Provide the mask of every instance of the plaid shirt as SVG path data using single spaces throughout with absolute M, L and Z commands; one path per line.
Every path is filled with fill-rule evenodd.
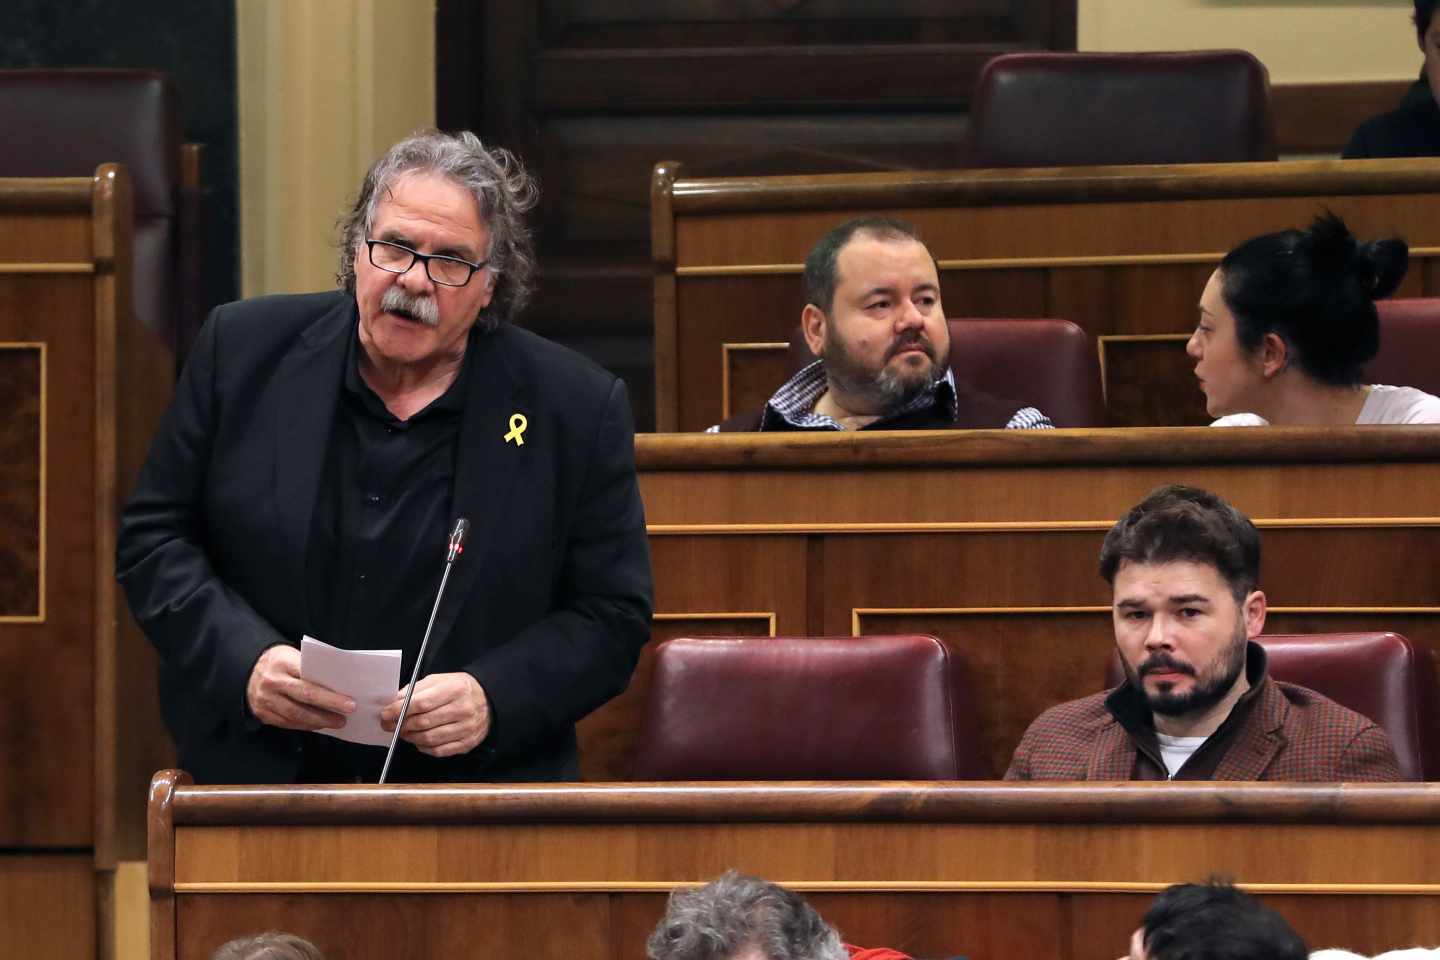
M 1205 765 L 1210 780 L 1346 782 L 1401 780 L 1399 766 L 1386 733 L 1372 721 L 1307 688 L 1269 678 L 1263 648 L 1252 642 L 1247 652 L 1247 673 L 1251 676 L 1253 703 L 1231 728 L 1228 721 L 1211 738 L 1223 741 L 1223 754 Z M 1008 780 L 1101 780 L 1164 779 L 1157 762 L 1141 753 L 1148 738 L 1126 727 L 1122 701 L 1132 695 L 1128 682 L 1118 688 L 1050 708 L 1029 726 L 1004 777 Z
M 778 429 L 786 425 L 799 430 L 844 430 L 844 426 L 829 416 L 815 412 L 815 406 L 829 387 L 822 360 L 816 360 L 791 377 L 767 402 L 759 427 L 761 431 Z M 926 411 L 933 411 L 937 420 L 955 421 L 959 414 L 956 387 L 952 370 L 947 368 L 943 377 L 907 404 L 867 425 L 866 429 L 884 429 L 886 424 Z M 1027 406 L 1017 409 L 1005 425 L 1005 429 L 1050 429 L 1054 425 L 1045 415 L 1034 407 Z M 708 428 L 707 432 L 719 432 L 717 425 Z

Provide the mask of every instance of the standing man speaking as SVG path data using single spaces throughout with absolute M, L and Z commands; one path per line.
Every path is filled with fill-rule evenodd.
M 511 153 L 485 148 L 475 135 L 425 132 L 396 144 L 371 168 L 343 225 L 338 292 L 258 298 L 217 308 L 199 337 L 119 528 L 117 571 L 133 613 L 161 655 L 161 704 L 184 766 L 200 783 L 375 781 L 385 752 L 320 735 L 358 708 L 348 694 L 301 679 L 298 643 L 303 634 L 349 649 L 402 649 L 402 676 L 409 677 L 439 585 L 449 529 L 457 516 L 471 520 L 469 543 L 449 580 L 389 779 L 397 781 L 555 780 L 579 776 L 574 722 L 625 688 L 648 632 L 652 600 L 649 554 L 634 464 L 632 419 L 623 383 L 589 361 L 511 324 L 530 294 L 536 261 L 523 214 L 535 203 L 536 186 Z M 393 730 L 400 696 L 379 717 Z

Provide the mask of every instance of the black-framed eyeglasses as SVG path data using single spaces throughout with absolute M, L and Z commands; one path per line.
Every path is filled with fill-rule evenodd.
M 366 239 L 369 261 L 377 268 L 395 274 L 404 274 L 418 261 L 423 262 L 428 278 L 436 284 L 459 287 L 466 285 L 475 272 L 485 267 L 489 261 L 472 262 L 456 257 L 423 254 L 415 250 L 397 243 L 374 239 Z

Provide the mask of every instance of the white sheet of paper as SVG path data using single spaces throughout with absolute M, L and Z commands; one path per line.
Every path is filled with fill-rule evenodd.
M 349 696 L 356 702 L 356 711 L 347 717 L 344 727 L 323 729 L 318 732 L 356 743 L 383 746 L 389 746 L 391 735 L 380 727 L 379 712 L 393 700 L 400 686 L 401 650 L 347 650 L 330 645 L 309 636 L 303 636 L 301 648 L 301 674 L 303 678 Z

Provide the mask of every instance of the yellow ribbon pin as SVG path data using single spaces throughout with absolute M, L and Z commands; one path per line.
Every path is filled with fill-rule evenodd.
M 524 442 L 523 435 L 528 426 L 528 422 L 525 416 L 519 413 L 513 413 L 509 419 L 510 430 L 504 436 L 504 441 L 509 442 L 513 440 L 518 446 L 523 446 Z

